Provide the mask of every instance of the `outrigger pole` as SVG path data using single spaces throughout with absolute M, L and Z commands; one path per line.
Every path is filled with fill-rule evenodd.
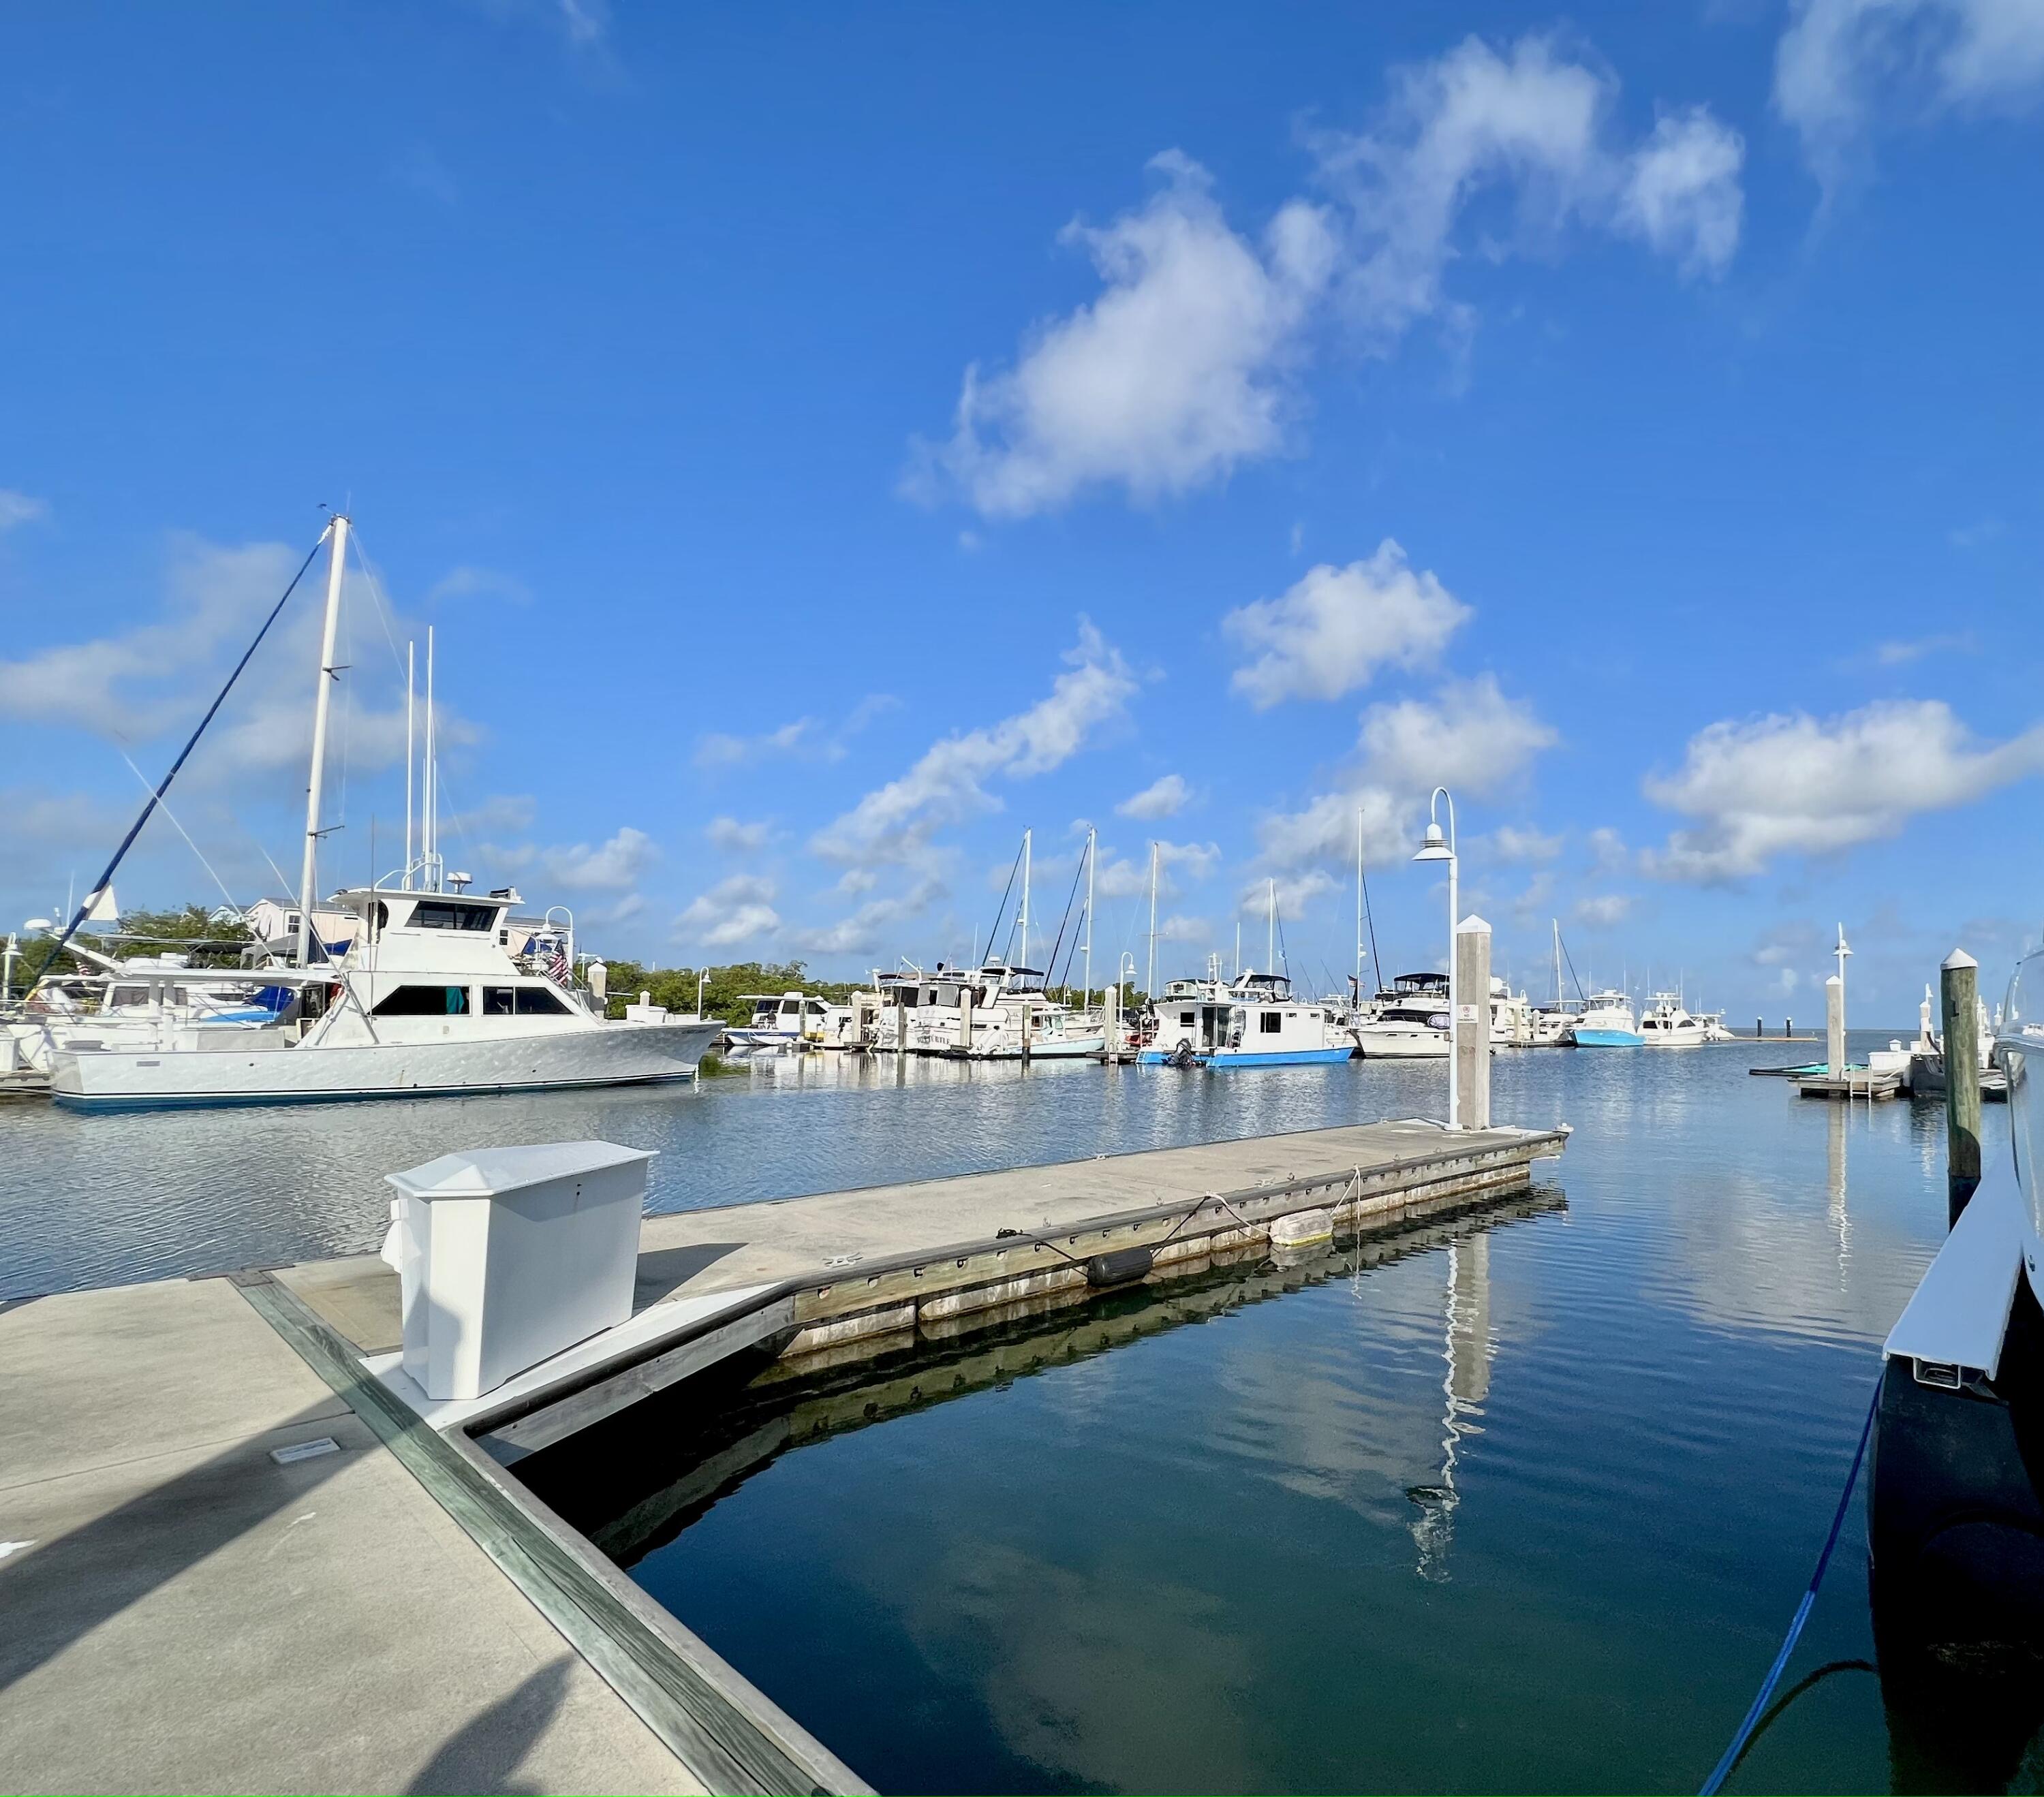
M 175 778 L 311 565 L 329 532 L 324 529 L 249 646 L 113 855 L 102 874 L 71 917 L 37 980 L 38 986 L 94 908 L 98 897 L 110 885 L 120 864 L 163 798 Z

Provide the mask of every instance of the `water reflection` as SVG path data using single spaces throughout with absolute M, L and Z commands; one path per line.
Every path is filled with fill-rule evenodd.
M 1418 1573 L 1435 1584 L 1447 1581 L 1455 1510 L 1460 1501 L 1455 1484 L 1456 1465 L 1463 1436 L 1481 1434 L 1481 1404 L 1489 1389 L 1489 1364 L 1494 1346 L 1489 1325 L 1489 1235 L 1478 1233 L 1450 1242 L 1447 1250 L 1444 1396 L 1440 1476 L 1437 1484 L 1408 1487 L 1408 1494 L 1420 1511 L 1410 1526 L 1418 1552 Z

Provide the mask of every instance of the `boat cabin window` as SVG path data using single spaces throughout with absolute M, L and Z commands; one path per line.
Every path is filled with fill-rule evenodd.
M 467 1015 L 469 1011 L 469 993 L 464 985 L 407 985 L 399 987 L 375 1004 L 372 1014 L 378 1016 L 434 1016 Z
M 486 932 L 493 927 L 498 915 L 497 907 L 435 900 L 421 901 L 414 907 L 409 923 L 417 928 Z
M 515 988 L 517 1013 L 521 1016 L 566 1014 L 570 1008 L 556 992 L 550 988 L 536 986 Z
M 1179 1020 L 1181 1026 L 1190 1026 L 1195 1023 L 1195 1013 L 1191 1011 L 1184 1011 L 1180 1013 Z
M 1280 1033 L 1282 1025 L 1282 1014 L 1276 1011 L 1266 1010 L 1259 1014 L 1259 1031 L 1262 1033 Z
M 483 988 L 482 1013 L 486 1016 L 509 1016 L 515 1014 L 514 989 L 505 986 L 490 986 Z

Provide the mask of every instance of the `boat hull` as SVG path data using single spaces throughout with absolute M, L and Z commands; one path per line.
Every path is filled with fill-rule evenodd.
M 610 1023 L 533 1035 L 444 1042 L 371 1044 L 337 1047 L 277 1046 L 262 1050 L 206 1048 L 153 1054 L 61 1050 L 52 1058 L 52 1096 L 60 1104 L 83 1111 L 262 1105 L 569 1089 L 686 1079 L 724 1027 L 714 1019 L 694 1023 Z
M 1593 1029 L 1576 1031 L 1573 1039 L 1576 1046 L 1582 1047 L 1635 1047 L 1645 1046 L 1645 1037 L 1636 1032 L 1616 1030 Z
M 1219 1070 L 1304 1065 L 1320 1065 L 1343 1062 L 1354 1058 L 1354 1050 L 1347 1046 L 1263 1051 L 1216 1050 L 1201 1053 L 1197 1058 L 1201 1065 Z
M 1364 1031 L 1355 1034 L 1361 1057 L 1366 1060 L 1446 1060 L 1451 1052 L 1452 1046 L 1447 1035 L 1373 1037 Z

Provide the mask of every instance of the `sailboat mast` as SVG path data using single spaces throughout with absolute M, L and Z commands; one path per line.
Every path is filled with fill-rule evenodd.
M 1267 881 L 1266 919 L 1266 973 L 1274 973 L 1276 970 L 1275 932 L 1276 908 L 1274 878 Z
M 1359 806 L 1356 813 L 1356 863 L 1357 881 L 1356 904 L 1355 962 L 1358 993 L 1359 997 L 1364 962 L 1364 927 L 1362 887 L 1363 877 L 1363 836 L 1364 812 Z
M 330 561 L 323 629 L 321 656 L 317 688 L 301 885 L 301 910 L 297 958 L 301 966 L 309 966 L 316 888 L 316 859 L 332 682 L 338 677 L 333 666 L 348 524 L 346 515 L 336 513 L 330 524 Z
M 1093 927 L 1095 861 L 1097 849 L 1097 829 L 1089 829 L 1087 848 L 1087 891 L 1085 920 L 1086 935 L 1084 946 L 1085 984 L 1081 1008 L 1082 1012 L 1089 1005 Z
M 435 656 L 435 632 L 429 624 L 425 690 L 425 745 L 421 839 L 422 878 L 427 889 L 437 891 L 436 802 L 437 799 L 434 688 Z
M 1550 919 L 1553 936 L 1553 955 L 1555 1004 L 1558 1010 L 1561 1006 L 1562 996 L 1562 960 L 1558 919 Z
M 1146 997 L 1154 1000 L 1155 994 L 1156 912 L 1157 906 L 1158 858 L 1157 843 L 1154 839 L 1151 846 L 1150 916 L 1146 978 Z
M 414 796 L 413 790 L 416 754 L 414 732 L 415 643 L 408 640 L 406 659 L 406 747 L 405 865 L 402 882 L 403 889 L 409 890 L 413 882 L 414 828 Z
M 1018 965 L 1026 967 L 1029 965 L 1029 906 L 1031 877 L 1032 830 L 1026 827 L 1022 847 L 1023 858 L 1022 889 L 1020 917 L 1020 947 Z

